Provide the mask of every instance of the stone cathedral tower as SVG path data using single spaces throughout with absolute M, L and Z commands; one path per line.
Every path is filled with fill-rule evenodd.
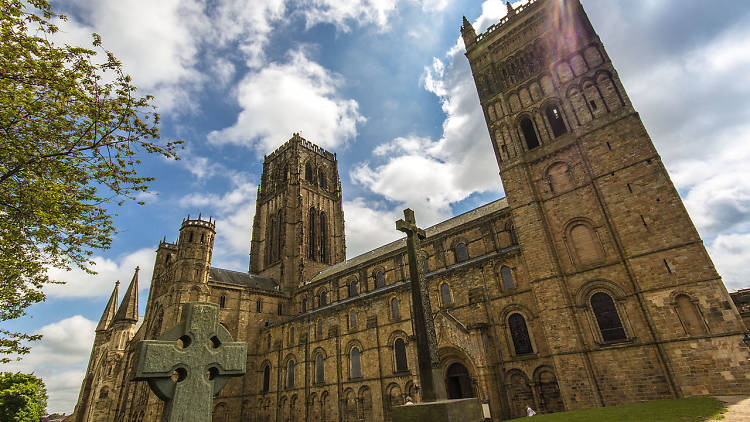
M 739 366 L 744 355 L 741 322 L 735 317 L 728 294 L 606 52 L 578 0 L 531 0 L 514 9 L 508 2 L 508 15 L 479 36 L 465 18 L 461 31 L 522 251 L 533 260 L 528 266 L 530 281 L 561 386 L 572 406 L 583 403 L 606 405 L 627 400 L 707 394 L 706 385 L 711 385 L 714 392 L 747 390 L 748 380 L 720 373 L 712 368 Z M 676 312 L 680 325 L 663 323 Z
M 282 291 L 290 293 L 296 289 L 301 280 L 307 280 L 326 267 L 345 260 L 345 239 L 341 187 L 335 155 L 307 141 L 297 133 L 291 139 L 271 154 L 265 157 L 261 182 L 258 189 L 250 252 L 250 273 L 278 280 Z

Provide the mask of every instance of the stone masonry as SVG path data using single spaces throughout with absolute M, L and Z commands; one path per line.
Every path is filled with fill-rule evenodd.
M 685 396 L 750 394 L 750 350 L 742 341 L 746 327 L 719 276 L 605 50 L 578 0 L 530 0 L 479 35 L 465 18 L 461 31 L 507 197 L 490 203 L 425 229 L 423 268 L 430 293 L 441 369 L 449 398 L 475 398 L 488 404 L 494 421 L 522 416 L 524 403 L 543 413 Z M 177 242 L 159 244 L 145 316 L 137 330 L 137 272 L 117 312 L 117 286 L 102 317 L 75 413 L 76 421 L 159 421 L 163 405 L 143 381 L 133 381 L 134 346 L 139 340 L 154 339 L 179 321 L 184 303 L 204 300 L 219 305 L 219 320 L 235 340 L 248 343 L 246 375 L 231 379 L 213 402 L 214 421 L 389 421 L 392 407 L 403 404 L 406 395 L 420 401 L 405 238 L 345 261 L 344 219 L 336 157 L 297 135 L 265 158 L 253 224 L 249 273 L 211 267 L 215 222 L 201 217 L 183 220 Z

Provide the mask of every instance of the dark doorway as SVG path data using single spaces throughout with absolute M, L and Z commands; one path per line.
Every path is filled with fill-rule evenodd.
M 448 367 L 446 374 L 446 386 L 448 398 L 451 399 L 474 398 L 475 396 L 468 370 L 465 366 L 459 363 L 454 363 Z

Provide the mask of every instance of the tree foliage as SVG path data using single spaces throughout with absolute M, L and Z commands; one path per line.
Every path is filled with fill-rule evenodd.
M 152 178 L 139 175 L 137 171 L 142 156 L 149 154 L 175 159 L 179 141 L 161 142 L 159 134 L 159 118 L 150 96 L 139 96 L 130 78 L 112 53 L 102 48 L 100 36 L 93 34 L 91 49 L 56 42 L 58 28 L 56 23 L 65 21 L 65 17 L 54 12 L 47 0 L 0 0 L 0 169 L 0 322 L 22 316 L 29 306 L 44 299 L 43 286 L 51 282 L 46 270 L 51 267 L 67 269 L 78 267 L 91 272 L 91 256 L 94 249 L 109 248 L 115 230 L 111 214 L 106 207 L 111 202 L 121 203 L 146 190 Z M 7 361 L 10 353 L 28 354 L 28 340 L 35 340 L 37 336 L 0 329 L 0 362 Z
M 47 395 L 45 386 L 42 380 L 30 374 L 16 373 L 0 373 L 0 420 L 10 422 L 38 422 L 45 413 L 47 404 Z

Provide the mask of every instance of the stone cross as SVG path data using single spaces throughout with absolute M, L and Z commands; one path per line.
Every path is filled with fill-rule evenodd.
M 407 234 L 407 248 L 411 286 L 414 329 L 416 333 L 418 365 L 422 399 L 426 402 L 430 402 L 447 399 L 445 384 L 444 378 L 440 366 L 434 322 L 432 315 L 428 289 L 424 279 L 423 269 L 419 259 L 421 248 L 421 240 L 426 237 L 424 230 L 417 227 L 413 210 L 406 208 L 404 212 L 405 219 L 396 221 L 396 229 Z
M 210 422 L 212 418 L 212 399 L 224 386 L 231 377 L 245 374 L 247 354 L 247 343 L 234 342 L 229 332 L 218 321 L 219 306 L 210 303 L 190 302 L 183 305 L 181 322 L 165 332 L 156 340 L 140 341 L 137 346 L 134 365 L 135 371 L 134 379 L 148 381 L 150 388 L 165 404 L 162 418 L 162 422 Z

